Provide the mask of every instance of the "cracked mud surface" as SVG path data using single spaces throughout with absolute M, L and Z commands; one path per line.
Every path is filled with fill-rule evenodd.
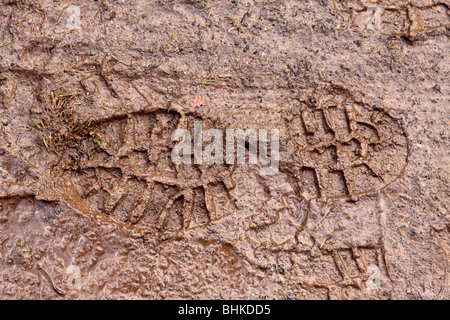
M 0 0 L 0 298 L 5 299 L 354 299 L 448 299 L 450 234 L 449 211 L 449 57 L 449 2 L 444 0 L 386 1 L 341 0 L 299 1 L 134 1 L 40 1 Z M 276 175 L 262 176 L 259 165 L 174 165 L 171 160 L 173 130 L 183 128 L 193 131 L 194 122 L 202 120 L 204 129 L 280 129 L 280 169 Z M 70 4 L 81 8 L 81 29 L 67 30 Z M 75 266 L 80 270 L 80 287 L 71 286 Z

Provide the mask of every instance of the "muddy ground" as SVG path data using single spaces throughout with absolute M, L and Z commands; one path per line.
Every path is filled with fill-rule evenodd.
M 0 299 L 449 299 L 449 229 L 449 37 L 450 13 L 448 0 L 201 1 L 125 1 L 121 0 L 47 1 L 0 0 Z M 192 129 L 194 121 L 203 121 L 204 128 L 280 129 L 280 166 L 277 175 L 263 176 L 260 165 L 173 165 L 171 133 L 178 128 Z M 80 28 L 73 28 L 75 10 L 70 5 L 80 7 Z

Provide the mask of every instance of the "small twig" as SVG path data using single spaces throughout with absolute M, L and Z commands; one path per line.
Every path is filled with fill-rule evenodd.
M 446 258 L 448 257 L 448 253 L 445 249 L 441 241 L 437 235 L 437 233 L 433 228 L 432 233 L 436 240 L 438 244 L 438 245 L 442 250 L 443 251 Z
M 55 283 L 53 279 L 50 275 L 48 271 L 43 267 L 42 263 L 38 263 L 37 266 L 46 274 L 49 279 L 54 290 L 60 295 L 65 295 L 66 293 L 66 292 L 58 287 Z
M 12 40 L 14 41 L 8 42 L 4 41 L 1 45 L 0 43 L 0 47 L 5 47 L 10 45 L 16 42 L 16 40 Z
M 131 63 L 127 63 L 121 60 L 114 55 L 110 52 L 107 49 L 103 48 L 104 51 L 116 60 L 127 66 L 131 66 L 132 65 Z

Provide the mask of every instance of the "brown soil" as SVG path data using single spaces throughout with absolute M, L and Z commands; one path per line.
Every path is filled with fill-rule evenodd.
M 209 299 L 448 299 L 450 237 L 449 204 L 449 65 L 450 4 L 448 0 L 364 0 L 246 1 L 158 0 L 40 1 L 0 0 L 0 299 Z M 192 129 L 195 120 L 202 120 L 204 128 L 280 129 L 280 172 L 272 176 L 261 176 L 259 165 L 173 165 L 171 133 L 178 128 Z M 67 30 L 68 9 L 71 4 L 81 7 L 81 30 Z M 81 269 L 81 289 L 70 286 L 70 265 Z M 379 288 L 371 285 L 375 274 L 379 274 Z

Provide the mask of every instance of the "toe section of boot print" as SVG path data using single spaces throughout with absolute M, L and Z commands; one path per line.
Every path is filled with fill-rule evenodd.
M 382 109 L 377 107 L 354 101 L 343 96 L 331 96 L 318 99 L 310 99 L 296 102 L 293 108 L 294 119 L 288 125 L 290 134 L 295 144 L 294 164 L 298 167 L 296 174 L 299 189 L 306 199 L 323 198 L 346 198 L 355 197 L 380 190 L 395 181 L 402 173 L 407 163 L 408 153 L 407 138 L 399 122 Z

